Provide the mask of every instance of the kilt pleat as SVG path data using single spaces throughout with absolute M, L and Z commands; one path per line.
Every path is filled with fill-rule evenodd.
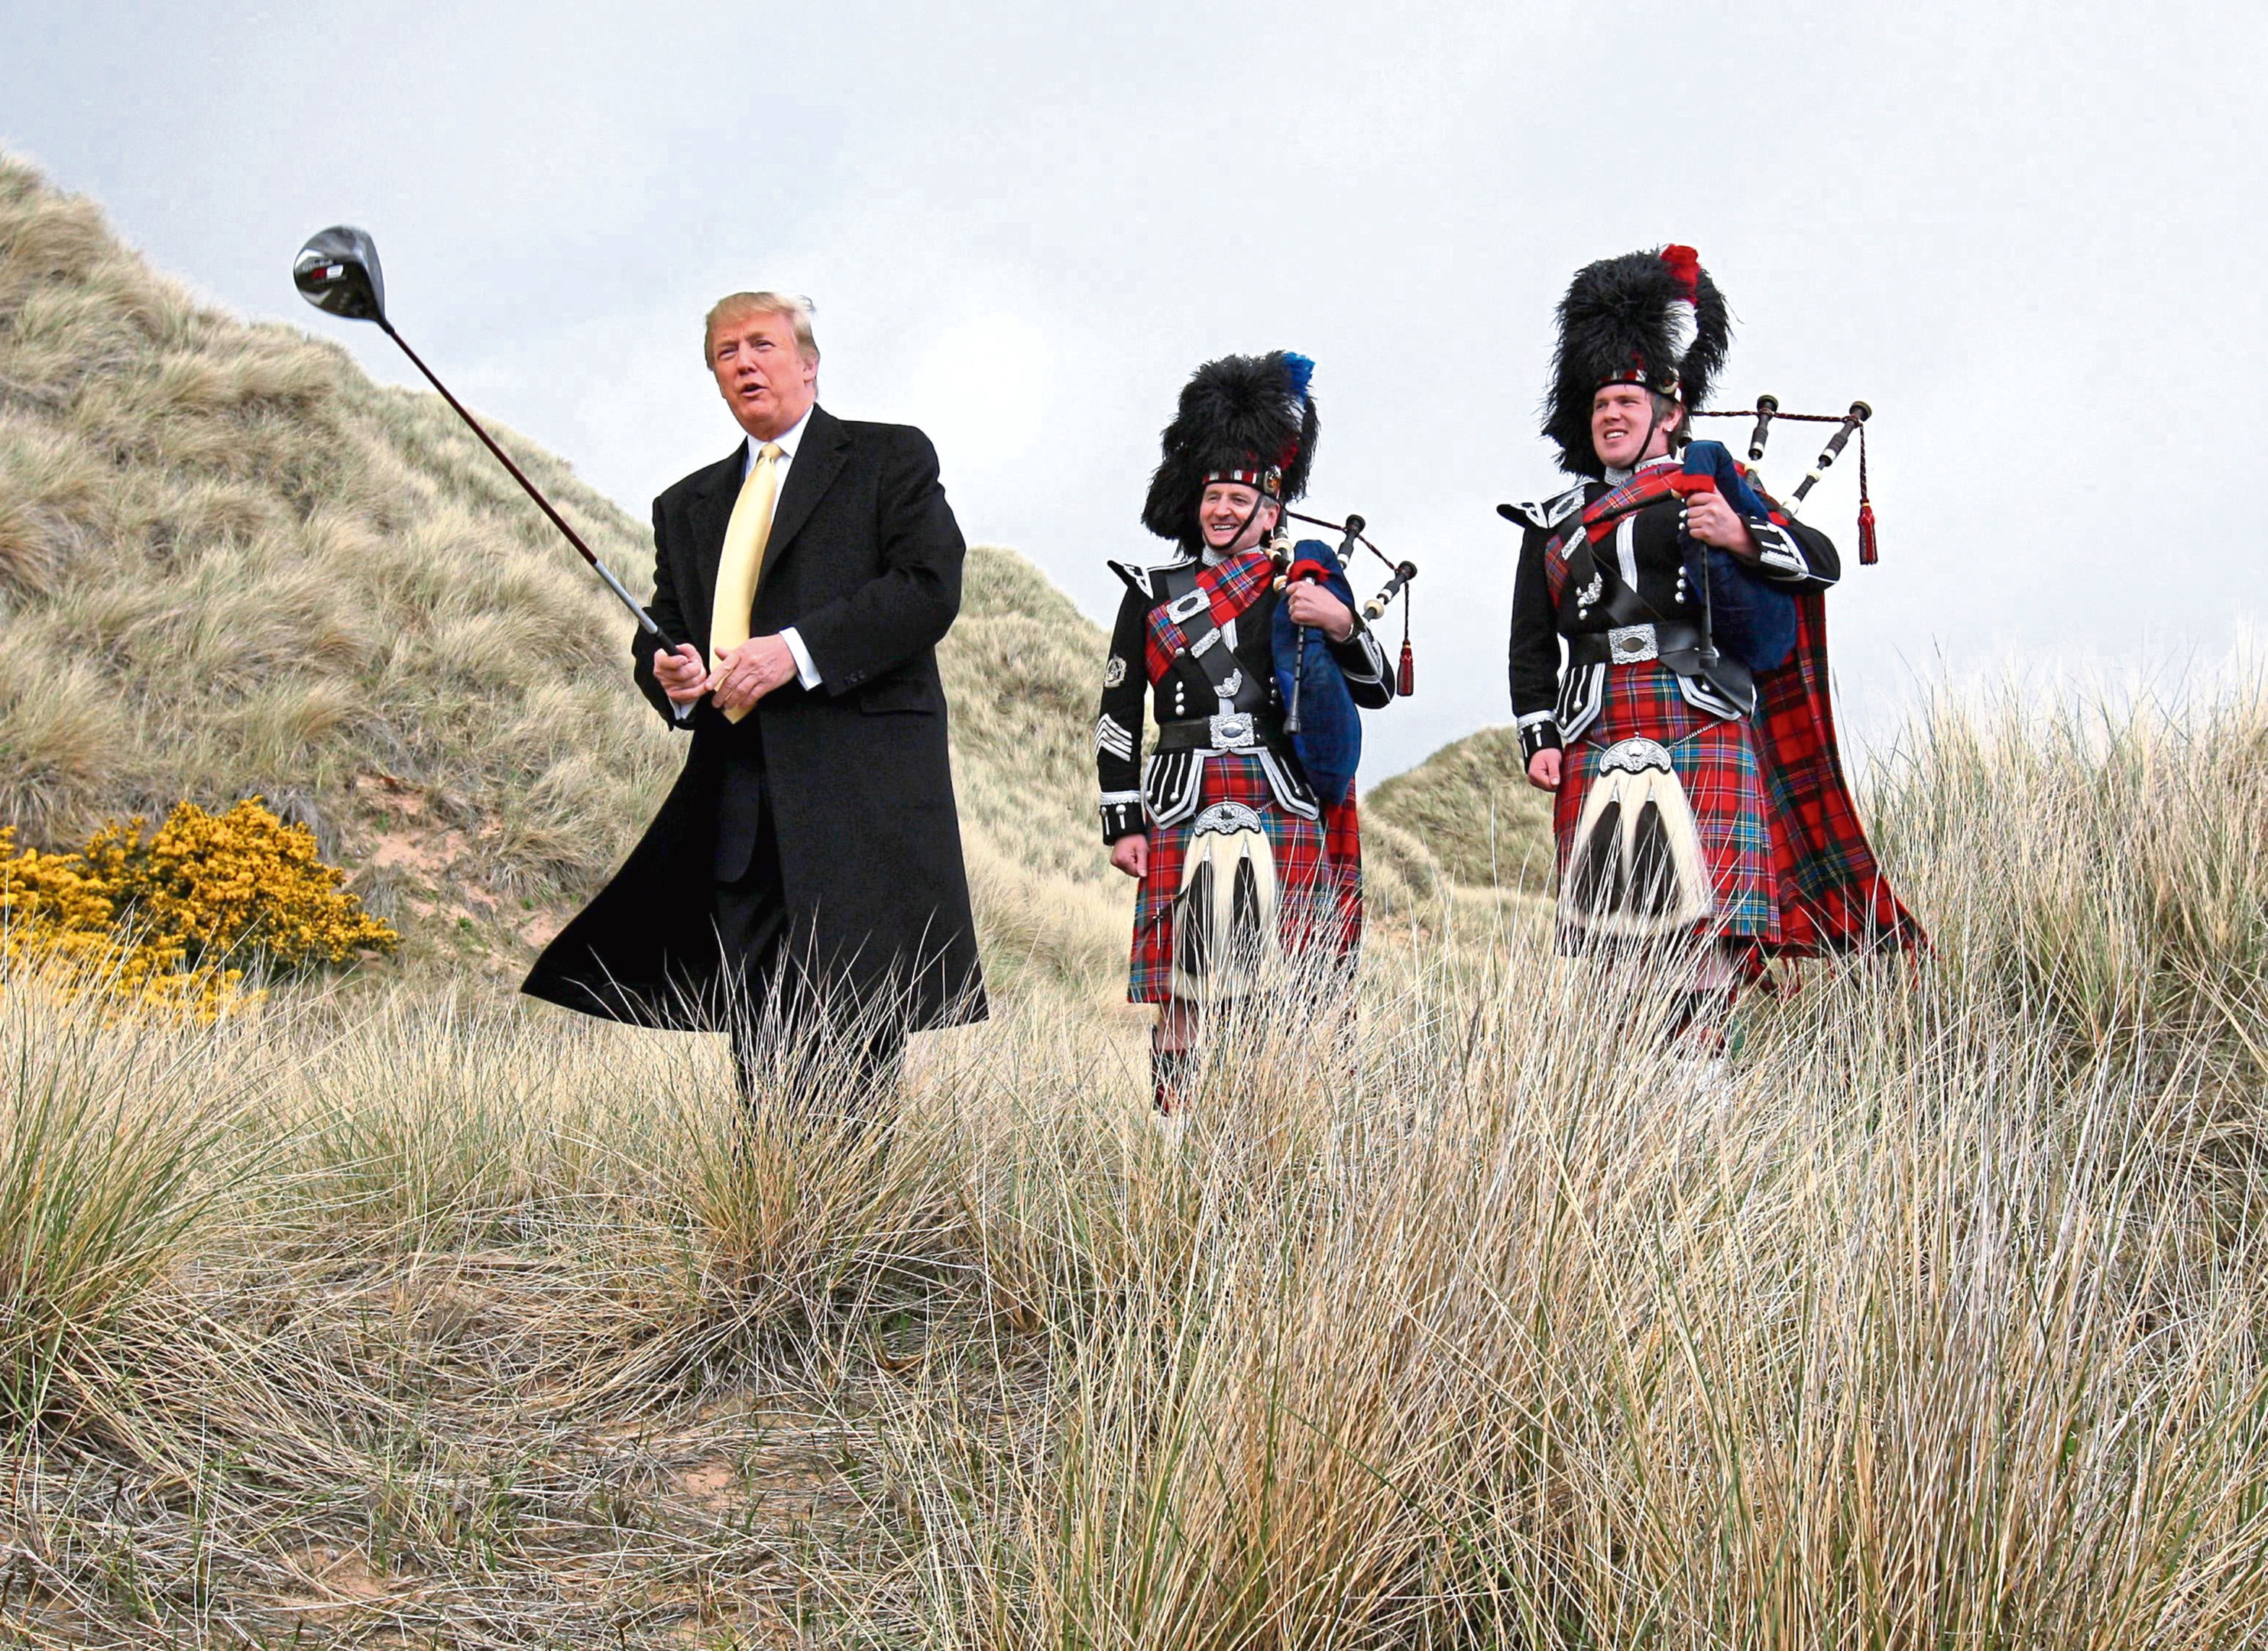
M 1600 716 L 1565 752 L 1565 770 L 1553 807 L 1558 867 L 1564 880 L 1583 804 L 1604 752 L 1620 741 L 1635 738 L 1652 740 L 1667 748 L 1693 812 L 1714 910 L 1697 928 L 1706 934 L 1777 945 L 1781 940 L 1779 900 L 1760 766 L 1746 721 L 1727 721 L 1697 710 L 1683 698 L 1675 673 L 1657 662 L 1609 668 Z M 1563 928 L 1562 947 L 1580 942 Z

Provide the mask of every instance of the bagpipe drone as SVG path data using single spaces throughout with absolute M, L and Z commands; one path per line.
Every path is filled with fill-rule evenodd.
M 1869 402 L 1854 400 L 1845 415 L 1803 414 L 1782 412 L 1777 396 L 1761 394 L 1752 412 L 1740 409 L 1699 409 L 1691 416 L 1699 418 L 1755 418 L 1747 452 L 1751 467 L 1763 461 L 1772 424 L 1781 421 L 1837 425 L 1813 465 L 1779 509 L 1791 520 L 1798 515 L 1813 489 L 1840 456 L 1855 433 L 1859 444 L 1858 538 L 1859 563 L 1871 566 L 1878 562 L 1875 520 L 1870 500 L 1865 430 L 1874 413 Z
M 1871 565 L 1878 561 L 1874 520 L 1867 488 L 1864 429 L 1873 409 L 1859 400 L 1843 416 L 1781 413 L 1775 395 L 1759 396 L 1747 454 L 1751 466 L 1762 460 L 1774 419 L 1837 425 L 1821 453 L 1786 502 L 1772 501 L 1759 489 L 1755 472 L 1743 468 L 1720 442 L 1691 440 L 1683 449 L 1681 471 L 1670 480 L 1671 490 L 1683 499 L 1714 491 L 1746 520 L 1791 521 L 1855 433 L 1860 441 L 1860 500 L 1857 524 L 1859 563 Z M 1688 564 L 1697 564 L 1703 611 L 1702 661 L 1705 670 L 1715 671 L 1720 664 L 1719 644 L 1749 673 L 1774 669 L 1787 661 L 1796 644 L 1797 623 L 1793 599 L 1771 581 L 1754 577 L 1727 551 L 1683 540 Z M 1696 417 L 1744 417 L 1750 414 L 1705 409 Z

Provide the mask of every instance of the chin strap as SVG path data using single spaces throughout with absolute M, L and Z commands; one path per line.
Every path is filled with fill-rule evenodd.
M 1660 428 L 1660 415 L 1657 408 L 1654 395 L 1649 391 L 1650 416 L 1646 436 L 1641 446 L 1640 456 L 1631 468 L 1635 469 L 1649 461 L 1653 441 Z M 1663 456 L 1668 456 L 1670 443 L 1665 443 Z
M 1263 493 L 1250 511 L 1247 512 L 1229 542 L 1229 548 L 1222 549 L 1219 554 L 1224 556 L 1241 553 L 1233 549 L 1243 538 L 1256 519 L 1260 509 L 1271 502 Z M 1204 551 L 1212 548 L 1200 521 L 1200 543 Z M 1279 514 L 1278 528 L 1280 533 L 1282 509 L 1281 501 L 1276 501 Z M 1259 548 L 1256 541 L 1253 548 Z

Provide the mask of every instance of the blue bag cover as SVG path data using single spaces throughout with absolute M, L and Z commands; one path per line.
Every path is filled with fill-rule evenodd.
M 1274 609 L 1272 643 L 1278 690 L 1287 712 L 1292 703 L 1295 650 L 1304 645 L 1307 660 L 1298 702 L 1301 726 L 1291 739 L 1312 786 L 1326 804 L 1336 805 L 1343 800 L 1358 769 L 1361 746 L 1359 714 L 1322 631 L 1293 625 L 1287 601 L 1279 601 Z M 1335 551 L 1322 541 L 1302 540 L 1294 546 L 1294 560 L 1311 559 L 1333 571 L 1325 586 L 1351 608 L 1358 605 Z
M 1771 671 L 1786 664 L 1794 647 L 1797 610 L 1791 593 L 1721 548 L 1701 546 L 1688 538 L 1684 549 L 1690 579 L 1701 550 L 1706 549 L 1705 564 L 1712 639 L 1721 651 L 1753 671 Z M 1720 443 L 1697 439 L 1687 446 L 1683 467 L 1685 473 L 1714 476 L 1719 493 L 1744 520 L 1769 521 L 1771 508 L 1749 484 L 1727 448 Z

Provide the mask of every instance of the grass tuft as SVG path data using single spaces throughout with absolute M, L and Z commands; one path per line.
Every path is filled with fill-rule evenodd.
M 15 1428 L 107 1407 L 102 1388 L 132 1352 L 122 1318 L 184 1253 L 223 1184 L 228 1124 L 258 1090 L 246 1028 L 196 1025 L 175 1016 L 89 1016 L 65 1006 L 73 997 L 106 989 L 82 967 L 33 967 L 11 960 L 0 964 L 0 1417 Z

